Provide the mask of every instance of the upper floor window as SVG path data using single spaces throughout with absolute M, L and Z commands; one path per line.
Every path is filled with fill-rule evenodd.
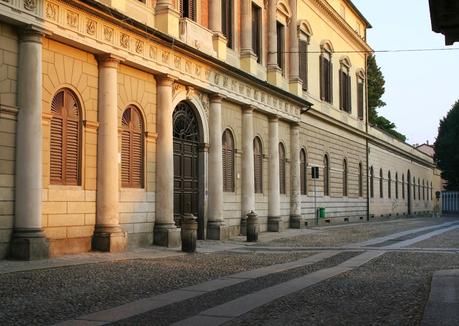
M 233 0 L 221 0 L 222 8 L 222 31 L 223 35 L 225 35 L 227 39 L 227 47 L 232 48 L 233 48 Z
M 193 20 L 196 21 L 196 0 L 180 0 L 180 16 L 184 18 L 188 18 Z
M 388 175 L 388 198 L 391 198 L 391 185 L 392 181 L 391 177 L 391 173 L 389 170 Z
M 282 74 L 285 74 L 285 28 L 283 24 L 279 22 L 276 22 L 277 43 L 277 63 L 278 67 L 282 70 Z
M 359 172 L 358 179 L 359 177 L 358 181 L 359 197 L 363 197 L 363 170 L 362 163 L 359 163 L 359 169 L 358 174 Z
M 263 193 L 262 175 L 263 171 L 262 167 L 263 163 L 262 149 L 262 145 L 261 141 L 259 137 L 255 137 L 255 138 L 253 142 L 254 152 L 254 179 L 255 193 Z
M 300 174 L 301 190 L 301 194 L 303 195 L 307 195 L 307 162 L 306 151 L 303 149 L 301 149 L 300 154 Z
M 343 161 L 343 196 L 348 196 L 348 168 L 347 161 L 345 158 Z
M 327 47 L 327 43 L 322 49 L 322 53 L 320 56 L 320 94 L 321 100 L 331 103 L 333 102 L 333 75 L 332 52 L 330 48 L 331 47 Z
M 330 195 L 329 182 L 329 170 L 330 172 L 329 163 L 329 159 L 328 155 L 325 155 L 324 158 L 323 179 L 324 183 L 324 196 L 328 196 Z
M 284 145 L 281 143 L 279 143 L 279 148 L 278 146 L 279 152 L 279 178 L 280 194 L 286 194 L 286 157 Z
M 383 172 L 381 167 L 380 172 L 379 178 L 380 194 L 380 198 L 383 198 Z
M 364 119 L 364 102 L 365 104 L 364 95 L 364 77 L 363 73 L 359 74 L 357 74 L 357 103 L 358 117 L 361 121 L 362 120 Z
M 52 117 L 50 127 L 50 183 L 64 185 L 80 185 L 81 155 L 81 109 L 78 101 L 75 95 L 69 89 L 61 89 L 54 97 L 52 101 L 51 108 Z
M 129 106 L 124 112 L 122 118 L 122 129 L 121 152 L 121 173 L 122 187 L 133 188 L 143 188 L 144 162 L 144 123 L 140 112 L 135 106 Z
M 262 21 L 261 8 L 256 5 L 252 2 L 252 49 L 254 53 L 257 57 L 257 62 L 261 64 L 262 34 Z
M 234 139 L 230 130 L 226 129 L 222 135 L 223 167 L 223 190 L 226 192 L 235 192 L 234 171 Z
M 374 196 L 374 171 L 373 167 L 370 167 L 370 197 L 373 198 Z
M 302 89 L 307 92 L 308 88 L 308 48 L 309 42 L 312 32 L 308 22 L 303 20 L 300 24 L 299 27 L 300 30 L 299 35 L 298 45 L 299 49 L 299 56 L 298 60 L 299 64 L 299 76 L 302 81 Z
M 351 108 L 351 77 L 349 72 L 350 70 L 350 62 L 346 59 L 341 60 L 341 65 L 339 73 L 339 82 L 340 106 L 340 110 L 347 111 L 345 112 L 351 113 L 352 109 Z

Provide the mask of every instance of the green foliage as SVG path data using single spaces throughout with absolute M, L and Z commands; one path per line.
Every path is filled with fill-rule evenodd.
M 376 62 L 375 56 L 369 56 L 367 70 L 368 68 L 368 110 L 370 124 L 377 127 L 390 134 L 394 137 L 403 142 L 406 142 L 406 136 L 396 131 L 396 125 L 384 117 L 378 115 L 377 109 L 385 106 L 387 104 L 381 99 L 385 91 L 385 80 L 380 68 Z
M 447 190 L 459 190 L 459 100 L 452 107 L 445 117 L 440 122 L 437 139 L 434 144 L 435 154 L 434 158 L 442 172 L 442 176 L 447 182 Z

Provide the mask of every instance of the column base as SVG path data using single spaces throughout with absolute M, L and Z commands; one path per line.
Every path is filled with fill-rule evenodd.
M 219 33 L 215 33 L 212 37 L 213 45 L 215 51 L 216 51 L 218 59 L 224 61 L 226 60 L 227 46 L 227 40 L 225 36 L 223 34 Z
M 303 94 L 303 83 L 301 80 L 294 78 L 296 79 L 291 79 L 289 82 L 289 88 L 290 92 L 296 95 L 301 97 Z
M 277 66 L 273 66 L 275 67 L 268 67 L 267 77 L 268 83 L 269 83 L 280 88 L 282 88 L 282 83 L 284 79 L 284 78 L 282 75 L 282 70 Z
M 229 237 L 229 228 L 222 222 L 215 222 L 211 221 L 213 222 L 208 222 L 207 227 L 207 239 L 214 240 L 227 240 Z
M 156 224 L 154 228 L 154 239 L 153 244 L 156 245 L 165 247 L 174 248 L 181 246 L 181 232 L 180 228 L 178 228 L 173 224 Z
M 113 227 L 96 226 L 96 228 L 92 240 L 92 250 L 96 251 L 109 252 L 122 252 L 126 250 L 127 246 L 127 233 L 122 230 L 119 226 Z
M 284 227 L 283 223 L 280 216 L 275 216 L 277 217 L 268 217 L 268 232 L 283 232 L 285 228 Z
M 155 21 L 156 28 L 162 32 L 179 39 L 179 23 L 180 15 L 177 11 L 172 8 L 164 7 L 166 8 L 156 8 Z
M 36 260 L 45 259 L 49 258 L 49 243 L 42 230 L 38 229 L 19 229 L 14 231 L 12 239 L 10 243 L 10 258 L 18 260 Z
M 240 63 L 242 71 L 243 70 L 250 74 L 255 75 L 257 74 L 257 65 L 258 67 L 257 56 L 251 51 L 245 51 L 241 53 Z
M 292 228 L 297 229 L 301 229 L 305 228 L 304 220 L 301 215 L 290 215 L 289 227 Z

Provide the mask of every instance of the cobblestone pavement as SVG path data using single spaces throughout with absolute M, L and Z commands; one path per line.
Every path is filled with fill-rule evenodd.
M 80 318 L 74 325 L 83 323 L 82 315 L 112 308 L 115 315 L 123 309 L 115 308 L 126 303 L 151 305 L 157 295 L 170 293 L 174 298 L 174 291 L 210 280 L 216 280 L 218 284 L 233 280 L 226 285 L 213 288 L 201 293 L 195 291 L 192 297 L 182 299 L 177 297 L 169 304 L 125 317 L 110 319 L 120 325 L 168 325 L 200 314 L 214 307 L 227 306 L 229 301 L 237 300 L 265 290 L 273 299 L 245 313 L 223 318 L 217 323 L 215 318 L 209 325 L 348 325 L 419 325 L 429 295 L 432 273 L 438 270 L 459 268 L 459 229 L 445 223 L 459 223 L 459 219 L 419 218 L 393 220 L 384 222 L 333 226 L 288 232 L 289 238 L 282 234 L 261 234 L 259 244 L 246 246 L 240 237 L 227 242 L 207 242 L 199 244 L 201 253 L 177 256 L 177 251 L 163 251 L 155 259 L 153 254 L 135 254 L 136 258 L 123 260 L 39 269 L 33 269 L 34 265 L 27 271 L 0 274 L 0 325 L 48 325 L 67 320 Z M 268 290 L 300 280 L 306 280 L 280 299 Z M 412 244 L 404 252 L 392 251 L 386 244 L 414 240 L 421 235 L 428 238 Z M 311 263 L 294 265 L 296 261 L 312 258 L 326 247 L 337 247 L 336 252 Z M 354 257 L 358 257 L 379 249 L 382 254 L 356 265 L 345 265 Z M 377 243 L 369 246 L 358 243 L 381 237 L 388 236 L 406 230 L 407 234 L 388 241 L 384 238 L 373 240 Z M 265 271 L 256 277 L 242 278 L 235 273 L 253 271 L 256 275 L 258 270 Z M 340 267 L 338 272 L 320 280 L 317 276 Z M 273 269 L 273 264 L 280 264 L 293 267 Z M 104 324 L 103 319 L 98 322 L 85 321 L 89 325 Z M 447 232 L 433 236 L 435 232 L 450 228 Z M 439 252 L 419 252 L 432 248 Z M 283 246 L 288 251 L 279 251 Z M 354 243 L 352 248 L 344 247 Z

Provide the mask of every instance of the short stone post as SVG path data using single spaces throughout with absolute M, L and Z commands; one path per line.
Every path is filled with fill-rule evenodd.
M 257 242 L 258 240 L 259 227 L 258 222 L 257 214 L 253 211 L 251 211 L 251 212 L 247 214 L 247 242 Z
M 185 214 L 181 222 L 181 233 L 182 251 L 187 252 L 196 252 L 197 230 L 198 225 L 196 217 L 192 214 Z

